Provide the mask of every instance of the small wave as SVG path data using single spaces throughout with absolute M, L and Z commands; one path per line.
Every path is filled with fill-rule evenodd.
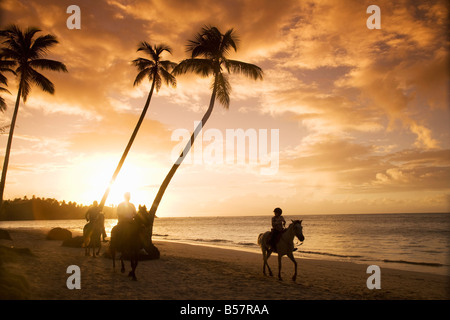
M 166 234 L 153 234 L 153 236 L 160 237 L 167 237 L 170 235 Z
M 355 255 L 342 255 L 330 253 L 324 252 L 307 251 L 303 251 L 302 249 L 301 253 L 313 254 L 329 256 L 345 258 L 363 258 L 363 256 Z
M 216 243 L 231 243 L 233 242 L 228 240 L 222 239 L 206 239 L 196 238 L 198 239 L 193 239 L 193 241 L 200 242 L 204 242 L 209 243 L 207 242 Z
M 238 245 L 247 246 L 257 246 L 257 245 L 256 243 L 246 242 L 239 242 Z
M 420 265 L 427 266 L 440 267 L 444 266 L 444 264 L 438 263 L 420 262 L 409 261 L 401 260 L 394 260 L 384 259 L 383 262 L 390 263 L 398 263 L 405 264 Z

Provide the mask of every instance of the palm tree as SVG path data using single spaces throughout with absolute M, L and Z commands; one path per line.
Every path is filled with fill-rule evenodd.
M 214 105 L 216 98 L 227 109 L 229 108 L 231 87 L 228 78 L 228 74 L 224 73 L 224 69 L 229 73 L 240 73 L 255 80 L 262 79 L 263 75 L 262 69 L 255 65 L 226 58 L 232 49 L 237 52 L 238 39 L 233 29 L 228 30 L 224 35 L 216 27 L 206 26 L 196 36 L 194 40 L 189 40 L 186 51 L 191 53 L 191 58 L 181 61 L 174 70 L 172 74 L 179 75 L 191 71 L 205 77 L 212 75 L 213 79 L 211 87 L 212 91 L 209 106 L 201 121 L 193 132 L 189 141 L 177 160 L 173 165 L 163 182 L 155 198 L 150 211 L 151 216 L 155 214 L 166 189 L 175 173 L 179 167 L 192 146 L 198 134 L 209 118 L 213 110 Z
M 100 209 L 103 208 L 109 193 L 110 189 L 121 169 L 127 155 L 132 145 L 140 127 L 144 119 L 150 103 L 154 89 L 158 92 L 161 87 L 163 80 L 167 85 L 176 86 L 176 79 L 170 72 L 176 65 L 176 63 L 166 60 L 162 60 L 162 53 L 165 51 L 172 54 L 172 51 L 170 47 L 164 44 L 152 46 L 144 41 L 139 46 L 137 51 L 143 51 L 149 55 L 151 59 L 139 58 L 133 60 L 133 64 L 137 67 L 139 72 L 134 82 L 134 86 L 139 85 L 146 76 L 152 83 L 150 91 L 141 115 L 119 162 L 99 205 Z
M 35 38 L 36 33 L 42 31 L 34 27 L 30 27 L 23 31 L 17 25 L 11 25 L 0 32 L 0 37 L 4 38 L 3 44 L 0 55 L 11 65 L 18 66 L 15 70 L 19 85 L 17 95 L 13 116 L 11 121 L 9 134 L 4 161 L 0 185 L 0 204 L 2 203 L 12 141 L 16 121 L 21 97 L 25 103 L 30 92 L 32 83 L 36 85 L 46 92 L 53 94 L 55 90 L 52 82 L 35 69 L 67 72 L 66 66 L 62 63 L 58 61 L 42 58 L 47 54 L 49 49 L 58 43 L 56 37 L 50 34 L 40 36 Z

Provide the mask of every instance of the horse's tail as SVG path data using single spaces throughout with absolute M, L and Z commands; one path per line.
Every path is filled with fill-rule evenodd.
M 91 238 L 92 231 L 92 227 L 89 223 L 85 225 L 83 229 L 83 242 L 82 246 L 83 248 L 87 248 L 89 246 Z
M 261 246 L 263 242 L 263 239 L 264 233 L 260 233 L 257 240 L 258 245 Z

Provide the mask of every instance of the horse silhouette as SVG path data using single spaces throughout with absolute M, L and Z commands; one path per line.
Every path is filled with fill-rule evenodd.
M 124 259 L 130 259 L 131 269 L 128 275 L 134 280 L 137 280 L 135 272 L 138 264 L 139 256 L 139 252 L 144 248 L 149 247 L 151 243 L 150 234 L 150 216 L 145 207 L 139 206 L 139 211 L 133 220 L 121 222 L 111 229 L 110 251 L 113 261 L 113 268 L 115 268 L 115 256 L 116 252 L 121 252 L 121 272 L 125 273 Z
M 283 233 L 280 239 L 276 245 L 278 257 L 278 276 L 279 280 L 282 280 L 281 275 L 281 262 L 282 256 L 287 255 L 294 264 L 294 274 L 292 278 L 293 281 L 296 281 L 297 273 L 297 263 L 293 255 L 294 247 L 293 240 L 296 236 L 302 243 L 305 239 L 302 232 L 302 220 L 294 220 Z M 273 276 L 272 272 L 267 262 L 268 259 L 273 252 L 274 252 L 270 245 L 269 241 L 271 233 L 272 232 L 268 231 L 267 232 L 259 234 L 257 242 L 261 248 L 263 256 L 263 274 L 266 275 L 266 265 L 270 276 Z

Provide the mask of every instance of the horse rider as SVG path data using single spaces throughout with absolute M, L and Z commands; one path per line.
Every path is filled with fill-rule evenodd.
M 135 206 L 130 201 L 131 196 L 129 192 L 124 193 L 124 202 L 120 203 L 117 209 L 118 223 L 121 224 L 125 222 L 132 222 L 134 217 L 137 214 Z
M 274 215 L 272 218 L 272 226 L 270 242 L 271 249 L 276 252 L 277 252 L 276 245 L 280 239 L 283 232 L 285 228 L 286 221 L 285 220 L 283 216 L 282 218 L 282 209 L 278 207 L 274 209 Z
M 94 201 L 92 206 L 90 207 L 86 213 L 85 218 L 89 223 L 93 223 L 94 222 L 98 219 L 102 219 L 101 224 L 102 222 L 102 236 L 103 242 L 106 242 L 105 238 L 107 237 L 104 225 L 104 216 L 102 212 L 101 213 L 100 208 L 97 201 Z
M 88 210 L 85 215 L 85 218 L 87 222 L 92 222 L 96 221 L 97 218 L 100 213 L 100 209 L 97 201 L 94 201 L 93 204 Z
M 274 215 L 272 218 L 272 224 L 271 237 L 269 242 L 271 247 L 272 251 L 277 252 L 276 244 L 280 241 L 282 235 L 285 230 L 285 226 L 286 222 L 283 216 L 282 215 L 282 209 L 278 207 L 274 209 Z M 295 247 L 293 251 L 294 251 L 298 250 Z

